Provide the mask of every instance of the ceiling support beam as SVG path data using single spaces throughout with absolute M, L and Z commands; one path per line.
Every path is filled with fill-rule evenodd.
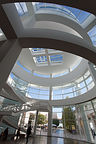
M 7 39 L 13 39 L 17 38 L 16 34 L 13 28 L 10 23 L 8 18 L 2 6 L 0 4 L 0 20 L 1 18 L 0 23 L 0 27 L 5 35 Z
M 91 48 L 89 49 L 79 45 L 72 43 L 60 40 L 53 39 L 47 38 L 19 38 L 19 41 L 22 48 L 26 48 L 33 47 L 38 48 L 36 47 L 42 48 L 53 49 L 55 48 L 56 50 L 60 50 L 62 51 L 71 53 L 82 57 L 90 61 L 95 64 L 96 64 L 96 52 L 92 51 Z
M 1 51 L 0 52 L 1 53 L 3 49 L 7 51 L 4 52 L 6 52 L 4 57 L 1 59 L 0 64 L 0 91 L 4 85 L 5 84 L 10 73 L 19 55 L 22 49 L 20 45 L 19 44 L 18 40 L 9 40 L 5 42 L 0 48 Z

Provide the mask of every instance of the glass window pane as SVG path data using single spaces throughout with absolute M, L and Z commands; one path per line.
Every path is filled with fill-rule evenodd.
M 90 83 L 88 86 L 88 90 L 92 89 L 95 85 L 94 82 Z
M 84 88 L 80 90 L 81 94 L 83 94 L 87 92 L 86 86 L 85 88 Z
M 92 77 L 91 76 L 87 78 L 86 81 L 87 85 L 92 81 Z
M 80 88 L 86 87 L 85 86 L 85 85 L 84 81 L 80 83 Z
M 90 72 L 88 70 L 84 75 L 85 80 L 90 74 Z
M 60 63 L 58 62 L 63 62 L 63 56 L 61 55 L 51 55 L 50 58 L 50 62 L 52 63 L 57 62 Z

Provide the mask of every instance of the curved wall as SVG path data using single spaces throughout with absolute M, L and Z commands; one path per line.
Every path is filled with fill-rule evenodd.
M 75 69 L 71 72 L 63 76 L 58 77 L 54 78 L 44 78 L 35 76 L 31 73 L 29 73 L 25 71 L 23 71 L 25 70 L 18 65 L 16 63 L 14 67 L 12 70 L 12 72 L 22 79 L 23 80 L 28 82 L 34 84 L 41 86 L 48 86 L 46 87 L 55 86 L 59 86 L 70 82 L 73 81 L 78 78 L 82 75 L 84 74 L 88 67 L 88 62 L 86 60 L 82 60 L 82 61 L 76 69 Z

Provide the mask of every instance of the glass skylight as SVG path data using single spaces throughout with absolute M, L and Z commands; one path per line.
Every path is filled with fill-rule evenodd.
M 45 54 L 45 49 L 43 48 L 29 48 L 30 52 L 31 50 L 32 55 Z
M 94 46 L 96 46 L 96 24 L 88 33 L 88 34 L 91 39 Z
M 28 12 L 28 10 L 25 2 L 21 2 L 19 3 L 15 3 L 15 5 L 19 15 L 21 16 Z
M 50 58 L 51 63 L 59 63 L 63 62 L 63 56 L 61 55 L 51 55 Z
M 40 64 L 46 64 L 47 62 L 47 56 L 35 56 L 37 57 L 33 57 L 35 63 Z
M 31 48 L 32 52 L 40 52 L 44 51 L 44 48 Z
M 65 15 L 69 16 L 81 24 L 82 23 L 85 21 L 90 14 L 91 13 L 85 12 L 85 11 L 70 7 L 61 5 L 48 3 L 47 3 L 36 2 L 32 3 L 34 7 L 35 11 L 42 10 L 44 9 L 44 11 L 49 9 L 52 10 L 53 10 L 62 14 L 67 14 Z

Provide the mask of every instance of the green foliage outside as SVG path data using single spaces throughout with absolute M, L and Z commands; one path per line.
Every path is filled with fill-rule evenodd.
M 31 121 L 35 119 L 35 114 L 31 113 L 29 119 L 29 121 Z
M 39 125 L 39 124 L 43 125 L 41 124 L 46 124 L 48 122 L 46 116 L 42 114 L 39 113 L 38 116 L 37 124 Z
M 59 124 L 59 120 L 57 119 L 53 119 L 53 125 L 54 123 L 57 127 Z
M 73 111 L 71 107 L 67 107 L 63 109 L 62 115 L 63 127 L 69 131 L 72 132 L 72 129 L 73 127 L 76 128 L 76 122 L 75 118 L 74 109 Z
M 29 122 L 27 123 L 32 124 L 32 122 L 35 118 L 35 114 L 31 113 L 29 118 Z

